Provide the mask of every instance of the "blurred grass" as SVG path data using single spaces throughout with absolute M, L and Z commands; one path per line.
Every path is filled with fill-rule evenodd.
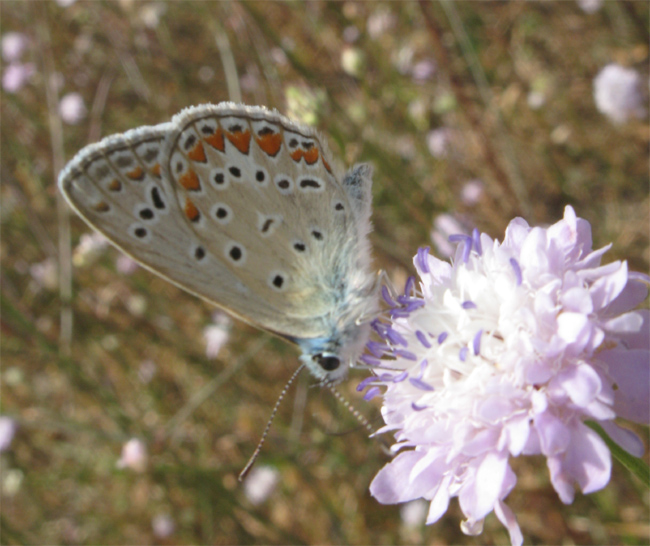
M 298 361 L 294 349 L 239 323 L 216 361 L 206 359 L 201 329 L 210 322 L 211 308 L 143 270 L 126 277 L 115 270 L 116 250 L 108 249 L 96 260 L 74 270 L 72 338 L 61 342 L 60 315 L 66 304 L 57 285 L 33 274 L 32 265 L 59 259 L 66 218 L 56 213 L 56 170 L 82 146 L 112 132 L 165 121 L 186 105 L 225 100 L 239 88 L 244 102 L 266 105 L 295 116 L 295 98 L 316 106 L 310 113 L 344 164 L 367 160 L 375 166 L 373 245 L 377 264 L 398 282 L 412 271 L 411 258 L 418 246 L 429 243 L 433 217 L 446 212 L 461 214 L 482 230 L 499 238 L 511 217 L 525 212 L 530 223 L 554 223 L 567 203 L 592 224 L 595 248 L 614 242 L 606 260 L 627 259 L 632 269 L 649 271 L 648 119 L 614 126 L 594 108 L 591 80 L 610 61 L 636 67 L 648 81 L 648 3 L 607 1 L 601 11 L 588 16 L 573 2 L 405 3 L 123 2 L 78 2 L 66 8 L 53 3 L 1 3 L 1 32 L 24 31 L 32 42 L 24 57 L 38 69 L 31 81 L 16 94 L 2 93 L 0 136 L 2 148 L 2 414 L 16 418 L 20 427 L 10 449 L 2 454 L 2 544 L 190 544 L 307 543 L 340 544 L 505 544 L 508 536 L 492 514 L 479 538 L 461 535 L 457 504 L 433 527 L 405 528 L 396 506 L 378 506 L 367 493 L 370 480 L 386 460 L 377 443 L 368 439 L 342 407 L 303 376 L 296 389 L 307 396 L 306 406 L 283 404 L 258 463 L 276 466 L 282 478 L 271 500 L 257 507 L 249 504 L 235 478 L 252 452 L 274 401 Z M 648 544 L 648 491 L 617 466 L 608 488 L 563 507 L 553 491 L 542 459 L 514 460 L 520 483 L 507 500 L 519 518 L 528 544 Z M 76 90 L 86 101 L 88 117 L 77 125 L 62 125 L 46 95 L 47 84 L 55 98 Z M 138 436 L 149 446 L 149 464 L 143 474 L 115 468 L 123 442 Z M 184 419 L 175 419 L 201 388 L 244 358 L 244 366 Z M 447 156 L 435 159 L 427 149 L 426 133 L 443 126 L 454 132 Z M 151 519 L 160 513 L 172 514 L 177 529 L 167 540 L 153 536 Z M 341 389 L 379 425 L 377 408 L 360 402 L 353 389 L 364 374 L 357 372 Z M 476 206 L 460 199 L 464 182 L 480 178 L 486 190 Z M 408 68 L 421 61 L 435 63 L 433 77 L 417 82 Z M 144 360 L 153 360 L 158 370 L 148 384 L 138 377 Z M 73 246 L 88 229 L 77 217 L 71 218 Z M 530 91 L 542 91 L 546 102 L 536 110 L 526 103 Z M 342 55 L 354 60 L 352 74 L 343 71 Z

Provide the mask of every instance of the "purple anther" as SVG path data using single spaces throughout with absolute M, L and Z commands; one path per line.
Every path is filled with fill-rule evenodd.
M 367 354 L 364 354 L 358 359 L 362 362 L 370 366 L 380 366 L 382 362 L 381 361 L 381 360 L 371 355 Z
M 416 299 L 412 299 L 406 306 L 403 310 L 409 313 L 413 312 L 414 311 L 425 306 L 425 302 L 422 300 Z
M 438 339 L 437 337 L 438 344 L 442 344 L 446 339 L 448 337 L 448 333 L 446 332 L 441 332 L 443 333 L 439 334 Z
M 357 387 L 356 389 L 358 393 L 359 392 L 365 389 L 366 387 L 377 379 L 375 376 L 369 376 L 361 381 Z
M 510 258 L 510 263 L 514 271 L 518 287 L 519 286 L 521 285 L 523 280 L 521 268 L 518 262 L 515 258 Z
M 479 330 L 476 334 L 473 339 L 473 349 L 474 355 L 478 355 L 480 352 L 481 339 L 483 331 L 484 330 Z
M 395 349 L 393 354 L 397 357 L 401 357 L 407 360 L 417 361 L 417 356 L 413 353 L 412 352 L 400 349 Z
M 427 406 L 420 406 L 413 402 L 411 404 L 413 410 L 418 412 L 423 410 L 427 409 Z
M 396 307 L 397 303 L 392 298 L 388 289 L 385 285 L 382 285 L 381 290 L 383 299 L 388 305 L 392 307 Z
M 390 350 L 389 346 L 385 344 L 374 341 L 370 341 L 366 344 L 366 348 L 376 357 L 381 358 L 385 352 Z
M 459 359 L 463 362 L 466 360 L 469 349 L 465 346 L 466 347 L 462 347 L 459 352 Z
M 381 394 L 381 391 L 379 387 L 374 386 L 367 391 L 364 396 L 363 395 L 364 400 L 368 401 L 380 394 Z
M 469 300 L 465 301 L 461 304 L 461 306 L 462 308 L 466 310 L 473 309 L 477 308 L 476 304 L 473 302 Z
M 403 372 L 393 377 L 392 380 L 394 383 L 398 383 L 404 381 L 408 376 L 408 372 L 406 371 Z
M 420 379 L 411 377 L 410 379 L 409 377 L 409 382 L 415 387 L 421 390 L 428 391 L 435 391 L 434 387 L 428 384 Z
M 395 330 L 387 326 L 385 334 L 386 338 L 394 345 L 401 345 L 405 347 L 408 346 L 408 343 L 404 337 Z
M 415 277 L 411 276 L 409 276 L 405 284 L 404 295 L 406 296 L 410 296 L 415 287 Z
M 415 264 L 418 269 L 423 273 L 429 273 L 430 271 L 428 261 L 429 252 L 431 247 L 420 247 L 417 252 L 415 260 Z
M 472 232 L 472 240 L 474 249 L 475 249 L 479 256 L 482 255 L 482 246 L 480 240 L 480 233 L 478 229 L 474 228 Z
M 395 308 L 390 311 L 390 315 L 391 319 L 394 318 L 406 318 L 410 316 L 410 312 L 409 311 L 405 309 Z
M 425 348 L 431 348 L 431 344 L 430 343 L 423 332 L 417 329 L 416 333 L 416 337 Z

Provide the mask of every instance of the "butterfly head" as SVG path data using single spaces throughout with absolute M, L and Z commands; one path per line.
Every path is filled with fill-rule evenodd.
M 361 354 L 369 336 L 369 324 L 354 325 L 348 329 L 337 332 L 329 338 L 323 338 L 295 340 L 303 352 L 300 359 L 315 377 L 323 383 L 337 384 L 345 378 L 351 365 L 353 365 Z

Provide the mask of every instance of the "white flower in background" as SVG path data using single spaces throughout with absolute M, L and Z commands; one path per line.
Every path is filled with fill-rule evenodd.
M 232 322 L 230 318 L 224 313 L 220 312 L 216 312 L 213 316 L 213 323 L 204 328 L 203 334 L 206 345 L 206 354 L 207 358 L 212 359 L 216 358 L 223 347 L 229 339 Z
M 244 493 L 247 498 L 253 505 L 257 505 L 263 503 L 272 493 L 275 489 L 279 481 L 280 476 L 278 471 L 274 468 L 262 465 L 253 468 L 247 477 L 244 482 Z
M 73 251 L 72 262 L 77 267 L 82 267 L 91 264 L 102 254 L 109 244 L 107 239 L 101 234 L 96 232 L 82 234 L 78 244 Z
M 31 63 L 19 64 L 21 63 L 14 63 L 5 67 L 2 77 L 2 86 L 5 91 L 9 93 L 16 93 L 33 77 L 36 72 L 35 64 Z
M 427 135 L 426 139 L 428 148 L 432 156 L 438 159 L 446 157 L 448 153 L 452 134 L 451 130 L 443 127 L 431 130 Z
M 432 61 L 428 60 L 423 60 L 416 63 L 412 66 L 411 73 L 414 80 L 419 82 L 423 82 L 432 79 L 436 69 L 435 65 Z
M 29 266 L 29 272 L 31 277 L 38 286 L 45 289 L 53 291 L 58 288 L 58 262 L 53 258 L 47 258 L 41 262 L 36 263 Z
M 644 98 L 641 89 L 641 78 L 636 70 L 616 64 L 609 64 L 603 68 L 595 78 L 593 83 L 594 89 L 594 97 L 597 109 L 608 117 L 615 123 L 619 124 L 625 122 L 632 117 L 640 118 L 645 115 Z
M 418 499 L 404 503 L 400 508 L 400 517 L 403 524 L 407 527 L 417 527 L 425 524 L 429 507 L 427 502 L 421 499 Z
M 596 12 L 600 10 L 603 4 L 603 0 L 577 0 L 578 5 L 585 13 L 591 14 Z
M 139 267 L 138 263 L 126 254 L 120 253 L 116 259 L 116 268 L 118 272 L 124 275 L 130 275 L 134 273 Z
M 8 63 L 18 62 L 19 61 L 29 42 L 28 38 L 25 34 L 18 32 L 8 32 L 4 34 L 3 33 L 1 42 L 2 56 L 3 60 Z
M 0 416 L 0 452 L 7 450 L 11 444 L 16 431 L 17 427 L 15 420 L 9 417 L 5 416 Z
M 151 359 L 147 359 L 142 362 L 138 370 L 138 377 L 141 382 L 145 384 L 149 383 L 153 378 L 157 372 L 157 366 L 155 362 Z
M 484 191 L 484 185 L 482 181 L 477 179 L 472 179 L 474 180 L 470 180 L 464 184 L 460 194 L 461 200 L 465 205 L 469 206 L 473 206 L 479 203 L 483 195 Z
M 175 529 L 175 522 L 169 514 L 158 514 L 152 518 L 152 523 L 151 523 L 153 532 L 156 537 L 161 539 L 168 538 L 174 533 Z
M 65 123 L 73 125 L 78 123 L 86 117 L 87 111 L 83 98 L 79 93 L 73 92 L 62 97 L 59 104 L 59 112 L 62 119 Z
M 129 468 L 137 472 L 142 472 L 145 470 L 148 460 L 147 450 L 145 444 L 140 440 L 136 438 L 132 438 L 122 446 L 121 456 L 116 465 L 119 468 Z
M 396 25 L 396 16 L 389 10 L 384 5 L 376 9 L 368 18 L 366 25 L 367 31 L 369 35 L 372 39 L 378 39 L 391 30 Z
M 374 375 L 360 384 L 360 390 L 367 387 L 366 399 L 383 394 L 382 414 L 386 424 L 379 432 L 393 432 L 396 457 L 377 474 L 369 490 L 381 504 L 400 503 L 422 498 L 429 501 L 427 524 L 434 523 L 446 512 L 451 498 L 456 497 L 466 518 L 460 528 L 468 535 L 480 534 L 484 519 L 492 510 L 509 531 L 512 544 L 519 545 L 524 541 L 514 514 L 503 501 L 518 481 L 508 462 L 511 457 L 542 454 L 546 459 L 552 484 L 564 504 L 573 502 L 576 487 L 586 494 L 602 489 L 610 480 L 611 454 L 605 442 L 584 421 L 591 420 L 602 426 L 616 443 L 637 457 L 643 454 L 643 443 L 634 433 L 614 423 L 617 417 L 648 425 L 650 417 L 650 312 L 634 309 L 647 298 L 650 276 L 629 272 L 625 261 L 600 265 L 601 257 L 611 246 L 592 251 L 591 226 L 567 206 L 563 220 L 547 228 L 532 228 L 521 218 L 511 221 L 502 243 L 474 230 L 472 236 L 461 235 L 453 264 L 432 257 L 426 248 L 419 250 L 414 260 L 420 283 L 410 277 L 403 296 L 393 297 L 384 289 L 384 299 L 390 304 L 391 321 L 372 323 L 382 342 L 370 341 L 364 361 L 374 367 Z

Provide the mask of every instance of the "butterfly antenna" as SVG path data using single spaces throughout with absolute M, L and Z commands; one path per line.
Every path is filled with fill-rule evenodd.
M 295 379 L 304 368 L 305 364 L 301 364 L 297 370 L 293 374 L 287 382 L 281 392 L 274 406 L 266 426 L 262 434 L 255 450 L 244 468 L 240 473 L 238 477 L 239 482 L 242 482 L 252 468 L 261 450 L 276 414 L 282 401 L 289 389 L 289 388 Z
M 352 405 L 333 385 L 332 383 L 325 383 L 324 385 L 329 389 L 338 401 L 344 405 L 360 423 L 363 427 L 367 429 L 371 434 L 374 434 L 375 430 L 368 420 L 355 408 Z

